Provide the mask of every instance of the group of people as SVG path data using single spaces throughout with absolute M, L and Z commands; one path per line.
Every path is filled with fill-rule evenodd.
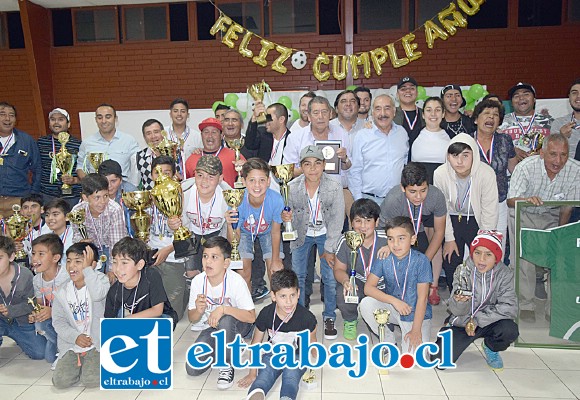
M 99 318 L 168 317 L 176 324 L 186 312 L 194 330 L 201 331 L 196 340 L 215 346 L 213 332 L 224 329 L 229 342 L 238 334 L 253 341 L 287 342 L 297 348 L 296 333 L 307 329 L 315 342 L 318 323 L 309 308 L 318 252 L 324 339 L 338 338 L 336 308 L 341 312 L 345 340 L 357 340 L 359 315 L 373 333 L 379 334 L 373 311 L 387 308 L 391 323 L 401 328 L 403 352 L 412 352 L 420 343 L 431 341 L 432 306 L 440 304 L 439 278 L 443 271 L 449 295 L 448 316 L 441 329 L 453 331 L 453 361 L 477 338 L 484 337 L 483 348 L 487 363 L 494 369 L 504 368 L 500 355 L 519 335 L 515 319 L 534 323 L 536 299 L 546 299 L 546 316 L 549 320 L 550 273 L 521 260 L 519 300 L 515 294 L 514 269 L 504 264 L 507 237 L 512 241 L 510 263 L 514 264 L 514 208 L 517 200 L 533 204 L 522 211 L 522 226 L 541 229 L 562 225 L 576 218 L 572 207 L 551 207 L 546 201 L 579 200 L 580 80 L 573 82 L 568 91 L 572 114 L 555 120 L 535 108 L 536 89 L 530 84 L 518 83 L 507 92 L 515 112 L 506 115 L 498 96 L 486 95 L 469 117 L 459 111 L 465 104 L 459 85 L 445 85 L 440 96 L 426 99 L 421 110 L 417 105 L 417 81 L 405 76 L 397 85 L 398 108 L 392 96 L 380 95 L 373 99 L 369 88 L 340 91 L 332 107 L 328 100 L 309 91 L 300 98 L 300 118 L 290 126 L 285 105 L 256 103 L 244 133 L 242 113 L 221 104 L 195 130 L 188 125 L 189 107 L 185 99 L 175 99 L 170 105 L 171 124 L 165 128 L 158 119 L 145 120 L 141 130 L 147 146 L 141 150 L 133 137 L 116 129 L 117 115 L 113 105 L 101 104 L 94 115 L 100 132 L 81 141 L 71 136 L 65 148 L 77 157 L 73 171 L 60 171 L 53 157 L 62 148 L 57 135 L 70 129 L 70 115 L 61 107 L 49 112 L 50 134 L 35 140 L 16 128 L 16 107 L 0 102 L 0 207 L 5 233 L 15 204 L 19 204 L 30 228 L 25 239 L 0 236 L 0 337 L 11 336 L 29 357 L 54 363 L 53 383 L 61 389 L 80 381 L 87 386 L 98 386 Z M 167 217 L 154 204 L 146 211 L 151 217 L 147 243 L 138 238 L 122 193 L 153 189 L 167 178 L 182 182 L 183 215 Z M 303 370 L 277 370 L 269 367 L 252 371 L 239 381 L 252 400 L 263 399 L 281 374 L 281 396 L 295 400 Z M 193 233 L 189 253 L 176 255 L 172 233 L 183 226 Z M 283 192 L 270 167 L 291 163 L 294 177 Z M 224 199 L 239 177 L 245 188 L 241 204 L 232 210 Z M 345 232 L 349 229 L 363 235 L 354 266 Z M 225 390 L 235 383 L 232 367 L 220 370 L 217 387 Z M 174 158 L 160 153 L 158 146 L 165 138 L 178 144 Z M 89 158 L 97 151 L 108 158 L 95 169 Z M 268 296 L 273 301 L 256 316 L 255 303 Z M 244 140 L 240 158 L 230 146 L 234 139 Z M 232 262 L 232 242 L 237 242 L 241 263 Z M 68 222 L 78 212 L 85 214 L 84 225 Z M 198 375 L 206 371 L 187 364 L 187 374 Z M 71 194 L 62 194 L 62 183 L 72 185 Z M 388 328 L 386 340 L 395 342 L 393 330 Z M 28 254 L 24 259 L 15 259 L 20 249 Z M 267 123 L 258 124 L 260 115 L 266 114 Z

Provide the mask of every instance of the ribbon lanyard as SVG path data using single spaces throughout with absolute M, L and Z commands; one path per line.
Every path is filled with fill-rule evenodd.
M 409 268 L 411 259 L 411 250 L 409 253 L 407 266 L 405 272 L 405 277 L 403 286 L 402 290 L 399 281 L 395 265 L 395 260 L 394 262 L 395 257 L 393 254 L 392 258 L 392 265 L 395 278 L 397 286 L 402 291 L 401 300 L 404 301 L 404 296 L 405 296 L 408 273 Z
M 225 296 L 227 289 L 227 273 L 226 273 L 222 282 L 222 293 L 219 302 L 213 298 L 209 296 L 209 292 L 207 288 L 207 282 L 208 284 L 207 276 L 204 277 L 204 282 L 202 294 L 206 295 L 206 302 L 211 305 L 216 305 L 218 306 L 223 304 L 225 300 Z
M 476 136 L 476 141 L 480 150 L 480 151 L 484 158 L 490 166 L 491 166 L 493 155 L 494 135 L 492 135 L 492 138 L 489 153 L 489 157 L 488 159 L 487 155 Z
M 494 275 L 494 270 L 492 270 L 490 280 L 489 287 L 486 294 L 483 291 L 483 280 L 484 276 L 482 273 L 482 294 L 481 296 L 482 300 L 479 306 L 474 311 L 474 301 L 475 295 L 472 296 L 471 301 L 471 317 L 472 319 L 475 315 L 489 298 L 491 294 L 492 290 L 493 281 Z M 472 286 L 475 290 L 475 275 L 476 267 L 474 267 L 472 277 Z
M 201 231 L 201 235 L 204 236 L 205 229 L 204 224 L 204 219 L 202 215 L 201 202 L 200 203 L 199 191 L 196 192 L 197 202 L 197 209 L 198 219 Z M 216 200 L 216 195 L 214 192 L 214 194 L 208 214 L 206 221 L 208 222 L 211 216 L 211 214 L 214 204 Z
M 256 222 L 255 231 L 254 233 L 254 228 L 253 223 L 250 227 L 250 231 L 252 240 L 253 243 L 258 235 L 260 224 L 262 220 L 264 212 L 265 201 L 265 197 L 261 207 L 261 208 L 258 221 Z
M 97 230 L 96 220 L 92 215 L 89 208 L 87 213 L 91 220 L 91 222 L 95 231 L 96 238 L 98 242 L 99 249 L 102 249 L 102 244 L 101 240 L 102 232 L 102 226 L 101 224 L 101 229 Z
M 319 191 L 320 187 L 318 187 L 315 196 L 314 207 L 309 195 L 308 201 L 310 212 L 310 218 L 313 226 L 316 227 L 320 210 L 321 204 L 320 205 Z M 306 191 L 308 195 L 308 190 L 306 187 Z
M 373 242 L 369 259 L 368 263 L 365 261 L 362 249 L 362 245 L 359 249 L 361 260 L 363 267 L 365 279 L 367 278 L 370 272 L 371 267 L 373 263 L 376 241 L 377 234 L 374 230 Z M 353 264 L 352 268 L 354 271 L 355 267 Z
M 272 161 L 277 154 L 278 149 L 283 140 L 284 141 L 286 137 L 288 132 L 285 132 L 284 134 L 278 142 L 277 144 L 272 150 L 269 164 L 272 165 Z
M 525 129 L 518 119 L 514 111 L 513 115 L 516 122 L 519 127 L 522 131 L 522 132 L 523 135 L 527 135 L 530 130 L 532 129 L 536 116 L 536 114 L 533 115 L 527 128 Z
M 412 123 L 408 117 L 407 113 L 408 112 L 403 110 L 403 112 L 404 116 L 411 131 L 412 130 L 413 130 L 415 125 L 418 120 L 418 117 L 419 113 L 417 108 L 416 107 L 415 113 L 415 117 Z
M 46 296 L 44 291 L 41 293 L 42 297 L 42 302 L 44 306 L 52 307 L 52 305 L 54 298 L 54 294 L 56 290 L 55 282 L 61 267 L 59 266 L 55 275 L 52 281 L 51 288 L 51 297 L 49 301 Z M 42 287 L 43 285 L 44 279 L 43 281 L 42 279 Z
M 140 281 L 141 277 L 141 273 L 140 273 L 138 282 L 136 287 L 135 288 L 132 304 L 131 303 L 130 315 L 133 315 L 134 310 L 136 306 L 136 298 Z M 121 298 L 122 302 L 125 302 L 123 293 L 124 289 L 124 285 L 122 283 L 121 288 Z M 124 318 L 124 313 L 122 309 L 124 306 L 122 303 L 121 308 L 121 317 Z
M 212 155 L 216 157 L 218 157 L 224 146 L 223 147 L 223 143 L 218 150 L 213 154 L 212 153 L 202 152 L 203 155 L 210 155 L 210 156 Z
M 278 328 L 274 330 L 275 323 L 275 319 L 277 314 L 275 309 L 274 307 L 272 326 L 272 334 L 270 338 L 270 342 L 273 339 L 280 329 L 284 323 L 286 323 L 293 315 L 295 311 L 295 309 L 289 314 L 286 315 L 286 316 L 281 322 L 278 326 Z
M 415 234 L 417 237 L 422 221 L 422 215 L 423 203 L 420 204 L 419 212 L 417 218 L 415 218 L 414 211 L 411 210 L 411 204 L 408 199 L 406 199 L 408 207 L 408 211 L 412 221 Z M 415 208 L 415 206 L 412 207 Z
M 153 222 L 156 226 L 157 230 L 156 234 L 160 237 L 158 238 L 163 238 L 164 235 L 166 218 L 163 214 L 159 212 L 158 208 L 154 205 L 152 205 Z
M 68 235 L 69 230 L 69 226 L 68 225 L 62 235 L 60 235 L 60 238 L 63 244 L 65 243 Z
M 38 236 L 36 237 L 40 236 L 41 231 L 42 227 L 42 217 L 39 222 L 38 227 L 36 228 L 31 229 L 28 234 L 27 237 L 31 244 L 34 239 L 35 230 L 36 231 L 38 231 Z
M 9 146 L 13 139 L 14 135 L 14 133 L 11 133 L 11 134 L 3 147 L 0 142 L 1 153 L 0 156 L 2 156 L 6 155 L 9 148 Z
M 458 193 L 457 197 L 457 205 L 456 203 L 457 210 L 460 214 L 467 198 L 471 196 L 471 191 L 472 177 L 470 177 L 470 179 L 468 187 L 465 194 L 464 195 L 462 200 L 460 202 L 459 193 Z M 469 215 L 469 211 L 468 209 L 468 213 Z
M 10 306 L 13 300 L 17 285 L 21 274 L 21 270 L 19 265 L 17 264 L 15 265 L 19 268 L 18 269 L 16 273 L 16 277 L 14 285 L 9 295 L 10 296 L 10 300 L 7 304 L 6 299 L 0 292 L 0 294 L 1 298 L 2 296 L 2 301 L 5 306 Z

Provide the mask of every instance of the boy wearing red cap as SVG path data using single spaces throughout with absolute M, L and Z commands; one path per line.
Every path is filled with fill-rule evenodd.
M 515 341 L 519 334 L 518 327 L 514 320 L 517 314 L 518 307 L 514 284 L 514 276 L 512 270 L 503 264 L 502 239 L 502 234 L 498 231 L 479 230 L 477 235 L 471 243 L 470 248 L 470 257 L 464 261 L 464 265 L 457 268 L 454 275 L 452 295 L 449 300 L 448 309 L 450 315 L 447 320 L 447 324 L 440 331 L 451 330 L 453 335 L 453 361 L 456 361 L 467 347 L 478 338 L 483 338 L 482 347 L 485 359 L 489 367 L 494 370 L 503 370 L 503 362 L 499 352 L 505 350 Z M 438 339 L 439 349 L 442 341 Z
M 245 162 L 245 158 L 240 154 L 240 161 L 235 161 L 235 152 L 223 145 L 223 131 L 221 122 L 215 118 L 206 118 L 199 124 L 203 145 L 202 153 L 193 153 L 187 160 L 185 165 L 186 169 L 186 176 L 189 177 L 195 176 L 195 167 L 202 155 L 212 155 L 219 158 L 223 167 L 223 180 L 233 188 L 237 178 L 237 172 L 235 168 L 236 164 L 240 166 Z

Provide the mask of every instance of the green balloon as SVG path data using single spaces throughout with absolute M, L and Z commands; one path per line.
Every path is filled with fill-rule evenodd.
M 242 118 L 245 119 L 247 114 L 246 112 L 241 112 Z
M 417 86 L 417 92 L 418 94 L 417 99 L 419 100 L 423 100 L 427 99 L 426 89 L 422 86 Z
M 471 98 L 469 92 L 469 90 L 468 89 L 464 89 L 461 91 L 463 96 L 466 100 L 467 103 Z
M 465 107 L 465 110 L 472 111 L 474 110 L 475 106 L 475 100 L 470 100 L 472 101 L 469 101 Z
M 282 96 L 278 99 L 278 103 L 283 104 L 288 110 L 292 109 L 292 100 L 287 96 Z
M 357 89 L 358 86 L 356 85 L 351 85 L 347 87 L 346 86 L 346 90 L 348 90 L 355 91 L 353 90 Z
M 239 96 L 237 94 L 233 93 L 230 93 L 226 95 L 225 100 L 225 104 L 231 107 L 236 107 L 237 101 L 239 100 Z
M 484 96 L 483 95 L 484 89 L 482 85 L 478 84 L 475 84 L 470 87 L 469 92 L 470 98 L 475 100 L 479 99 Z
M 300 117 L 299 111 L 295 109 L 293 109 L 291 110 L 292 116 L 292 120 L 298 120 Z
M 483 97 L 487 96 L 489 93 L 488 91 L 484 89 L 482 96 Z
M 216 108 L 220 105 L 225 105 L 227 104 L 222 101 L 215 101 L 212 106 L 212 111 L 215 113 Z

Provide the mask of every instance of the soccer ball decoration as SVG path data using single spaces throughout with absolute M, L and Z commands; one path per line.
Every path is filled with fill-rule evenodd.
M 305 67 L 307 62 L 307 57 L 304 51 L 299 51 L 295 53 L 294 53 L 292 57 L 292 61 L 291 63 L 294 68 L 299 70 Z

